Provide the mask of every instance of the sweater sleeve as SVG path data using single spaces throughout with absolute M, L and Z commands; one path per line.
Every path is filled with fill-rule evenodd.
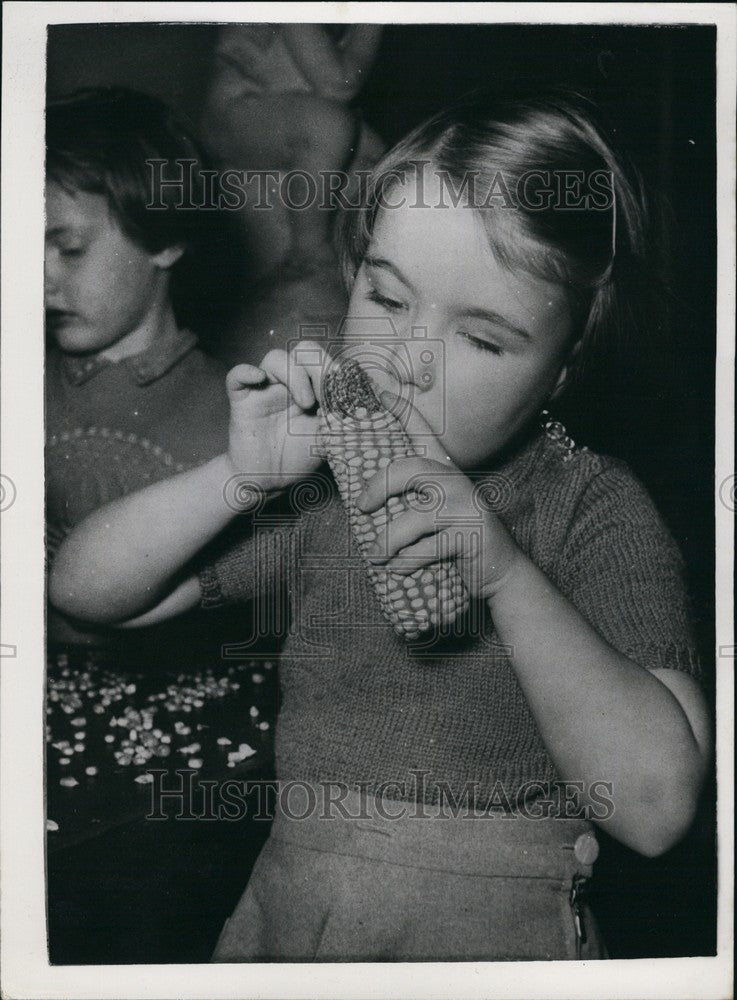
M 238 525 L 221 539 L 216 546 L 209 549 L 198 568 L 202 608 L 211 608 L 245 603 L 259 597 L 270 597 L 281 591 L 291 578 L 295 570 L 298 552 L 302 543 L 304 519 L 292 519 L 280 521 L 270 520 L 263 523 L 249 521 L 245 527 Z
M 689 621 L 689 610 L 683 562 L 675 543 L 661 520 L 644 488 L 622 464 L 612 462 L 594 477 L 581 497 L 562 551 L 560 585 L 570 600 L 613 647 L 646 669 L 671 668 L 701 677 L 700 664 Z

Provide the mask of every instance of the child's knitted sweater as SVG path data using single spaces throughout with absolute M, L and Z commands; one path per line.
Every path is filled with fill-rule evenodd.
M 480 805 L 542 795 L 538 782 L 555 781 L 555 772 L 510 663 L 509 651 L 498 644 L 487 607 L 476 605 L 481 620 L 463 635 L 428 644 L 404 642 L 385 621 L 348 527 L 348 520 L 326 473 L 293 488 L 287 502 L 265 508 L 245 522 L 247 538 L 200 572 L 204 606 L 243 601 L 269 588 L 281 596 L 265 605 L 275 626 L 286 616 L 282 595 L 287 594 L 292 614 L 279 665 L 283 699 L 276 735 L 277 773 L 281 780 L 333 781 L 380 791 L 390 797 L 436 801 L 443 787 L 457 799 L 467 793 Z M 666 667 L 698 674 L 698 662 L 690 632 L 680 556 L 643 488 L 622 463 L 581 450 L 571 451 L 542 433 L 488 480 L 487 495 L 523 550 L 615 648 L 648 669 Z M 424 789 L 415 789 L 420 771 Z M 287 589 L 272 586 L 280 577 Z
M 197 348 L 197 339 L 191 332 L 174 330 L 143 352 L 114 363 L 99 355 L 74 357 L 51 347 L 46 358 L 46 481 L 47 543 L 50 559 L 66 534 L 93 510 L 119 497 L 205 461 L 227 449 L 229 413 L 223 368 Z M 86 628 L 82 631 L 49 609 L 48 634 L 52 641 L 113 647 L 123 662 L 147 667 L 151 658 L 184 665 L 183 654 L 195 658 L 201 650 L 221 645 L 203 629 L 201 614 L 153 628 L 109 634 L 109 630 Z M 219 623 L 214 617 L 210 624 L 214 636 Z
M 46 429 L 47 516 L 51 530 L 65 532 L 102 504 L 202 462 L 227 449 L 228 410 L 224 369 L 198 349 L 194 334 L 178 330 L 142 353 L 113 364 L 99 355 L 80 359 L 51 348 L 46 363 Z

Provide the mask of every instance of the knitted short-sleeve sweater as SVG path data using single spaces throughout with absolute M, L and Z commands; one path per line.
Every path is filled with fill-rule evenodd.
M 100 355 L 78 358 L 50 348 L 46 361 L 46 445 L 47 513 L 50 524 L 64 533 L 100 505 L 204 461 L 227 449 L 228 410 L 224 369 L 197 348 L 197 339 L 191 332 L 176 330 L 139 354 L 114 364 Z
M 67 532 L 94 510 L 119 497 L 207 460 L 227 449 L 229 417 L 224 368 L 199 350 L 195 334 L 175 328 L 141 353 L 111 363 L 101 354 L 76 357 L 51 346 L 46 357 L 46 489 L 47 545 L 50 560 Z M 206 648 L 210 641 L 202 628 L 202 614 L 150 629 L 119 632 L 75 626 L 49 609 L 49 638 L 56 641 L 114 647 L 124 662 L 147 665 L 150 657 L 178 660 L 174 649 L 196 652 L 199 636 Z
M 506 802 L 539 793 L 537 783 L 555 782 L 555 771 L 511 665 L 509 651 L 499 644 L 487 606 L 477 606 L 478 622 L 463 635 L 406 643 L 384 620 L 340 502 L 326 473 L 295 487 L 287 501 L 267 506 L 248 520 L 245 539 L 200 572 L 204 606 L 243 601 L 268 591 L 275 596 L 261 601 L 261 619 L 277 623 L 285 617 L 287 599 L 291 616 L 280 661 L 282 704 L 276 732 L 277 773 L 281 780 L 334 781 L 395 797 L 437 802 L 440 795 L 466 796 L 483 807 L 503 793 Z M 698 674 L 698 660 L 690 631 L 680 555 L 646 493 L 624 464 L 583 450 L 571 450 L 541 433 L 487 480 L 487 495 L 523 550 L 613 647 L 648 669 L 666 667 Z

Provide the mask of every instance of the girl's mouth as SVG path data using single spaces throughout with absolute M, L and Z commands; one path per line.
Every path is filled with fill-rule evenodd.
M 48 308 L 45 312 L 47 323 L 51 326 L 58 326 L 74 318 L 75 314 L 69 311 L 53 308 Z

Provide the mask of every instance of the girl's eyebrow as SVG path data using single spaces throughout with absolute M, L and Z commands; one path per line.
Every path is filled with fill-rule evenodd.
M 412 285 L 395 264 L 386 258 L 378 257 L 367 254 L 364 257 L 364 263 L 369 266 L 390 271 L 394 276 L 408 288 L 412 291 Z
M 533 339 L 529 331 L 516 325 L 500 314 L 492 310 L 479 307 L 463 308 L 462 315 L 468 317 L 484 320 L 505 329 L 514 335 L 528 342 Z M 367 254 L 364 258 L 364 263 L 369 266 L 389 271 L 408 288 L 412 291 L 412 285 L 397 266 L 388 259 Z
M 67 234 L 80 237 L 84 236 L 87 230 L 84 226 L 73 224 L 61 224 L 46 229 L 45 234 L 46 238 L 50 238 Z
M 531 341 L 533 339 L 530 333 L 526 329 L 517 326 L 501 315 L 492 310 L 481 308 L 463 309 L 463 315 L 479 319 L 485 320 L 497 326 L 500 326 L 517 336 L 527 341 Z

